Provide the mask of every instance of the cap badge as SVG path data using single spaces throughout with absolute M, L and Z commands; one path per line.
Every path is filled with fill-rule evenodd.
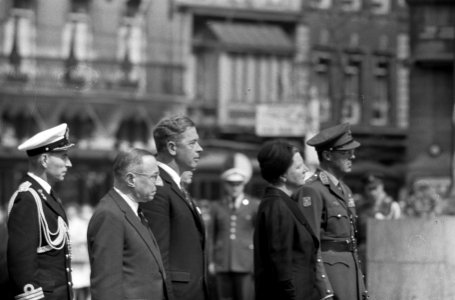
M 308 207 L 312 205 L 312 201 L 311 197 L 302 197 L 302 204 L 304 207 Z

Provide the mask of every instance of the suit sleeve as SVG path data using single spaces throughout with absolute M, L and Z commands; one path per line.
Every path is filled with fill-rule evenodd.
M 123 222 L 119 217 L 106 211 L 99 211 L 90 221 L 87 233 L 88 246 L 91 268 L 91 292 L 93 300 L 124 300 L 122 288 L 122 279 L 124 231 Z
M 150 227 L 159 246 L 164 267 L 168 275 L 166 278 L 166 282 L 168 287 L 172 287 L 172 280 L 169 271 L 169 253 L 170 249 L 171 219 L 170 200 L 168 190 L 163 187 L 158 187 L 157 193 L 152 201 L 145 203 L 141 203 L 140 206 L 149 223 Z M 168 288 L 168 298 L 173 300 L 172 289 Z
M 316 229 L 316 234 L 320 239 L 321 231 L 321 225 L 323 218 L 324 210 L 322 197 L 315 189 L 304 186 L 297 191 L 295 195 L 293 195 L 307 220 L 314 222 L 311 226 Z M 316 271 L 316 285 L 321 295 L 323 295 L 321 299 L 328 299 L 333 296 L 333 289 L 327 275 L 322 257 L 321 247 L 320 245 L 317 252 Z M 305 202 L 310 205 L 303 205 L 303 198 L 310 199 L 310 202 Z
M 293 266 L 292 261 L 292 246 L 294 235 L 293 219 L 288 210 L 282 205 L 272 205 L 267 212 L 269 221 L 265 223 L 266 232 L 269 238 L 270 236 L 268 248 L 269 254 L 275 269 L 276 270 L 279 283 L 279 289 L 283 299 L 296 299 L 295 283 L 292 279 L 293 278 L 292 273 Z
M 9 275 L 12 281 L 14 288 L 15 295 L 24 293 L 23 288 L 26 284 L 32 284 L 35 288 L 39 287 L 37 279 L 38 277 L 38 258 L 37 249 L 39 246 L 39 225 L 37 208 L 34 197 L 28 192 L 18 193 L 8 219 L 8 234 L 7 259 Z

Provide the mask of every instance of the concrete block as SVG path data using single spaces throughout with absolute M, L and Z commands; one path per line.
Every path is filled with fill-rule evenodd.
M 391 220 L 376 220 L 372 219 L 368 221 L 367 252 L 368 288 L 375 299 L 398 300 L 438 300 L 455 299 L 455 247 L 455 217 L 442 217 L 440 218 Z

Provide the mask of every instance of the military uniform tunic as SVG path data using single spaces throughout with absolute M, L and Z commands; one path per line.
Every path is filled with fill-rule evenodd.
M 338 300 L 359 300 L 368 298 L 357 253 L 356 242 L 356 219 L 355 204 L 350 189 L 341 180 L 337 187 L 331 179 L 329 174 L 319 168 L 313 177 L 293 195 L 294 199 L 299 202 L 299 206 L 319 237 L 321 246 L 317 260 L 317 272 L 319 289 L 326 299 L 333 295 Z
M 72 288 L 70 258 L 71 260 L 69 238 L 67 232 L 67 219 L 63 207 L 58 199 L 46 191 L 41 184 L 32 177 L 28 175 L 22 183 L 10 202 L 10 211 L 7 225 L 9 238 L 7 248 L 8 270 L 14 291 L 14 295 L 24 294 L 21 299 L 37 299 L 56 300 L 72 299 Z

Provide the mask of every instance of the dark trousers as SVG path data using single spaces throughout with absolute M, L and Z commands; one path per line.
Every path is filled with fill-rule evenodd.
M 251 273 L 224 272 L 222 273 L 218 273 L 216 274 L 218 290 L 219 300 L 250 300 L 254 299 L 254 290 L 253 277 Z

